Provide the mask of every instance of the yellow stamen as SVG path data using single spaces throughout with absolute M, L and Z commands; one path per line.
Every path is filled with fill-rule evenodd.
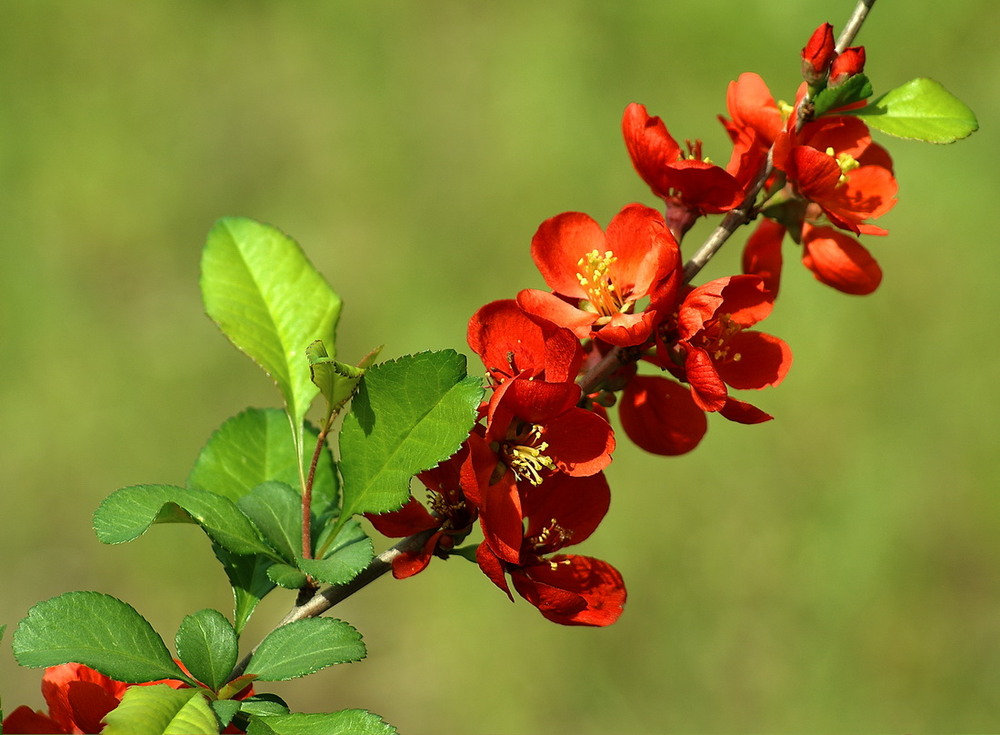
M 623 300 L 610 276 L 611 267 L 617 260 L 612 251 L 606 251 L 602 256 L 596 249 L 577 261 L 580 269 L 577 273 L 577 279 L 588 295 L 588 299 L 596 311 L 604 316 L 611 316 L 622 311 Z

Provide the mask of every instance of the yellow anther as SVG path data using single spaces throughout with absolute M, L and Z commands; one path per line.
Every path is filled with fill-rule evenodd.
M 577 280 L 586 291 L 588 300 L 597 312 L 607 317 L 622 311 L 623 301 L 610 275 L 611 267 L 617 260 L 612 251 L 607 251 L 602 255 L 598 250 L 593 250 L 578 261 Z

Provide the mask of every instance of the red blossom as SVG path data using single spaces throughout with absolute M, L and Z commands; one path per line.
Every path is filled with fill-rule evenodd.
M 759 389 L 779 384 L 791 365 L 791 353 L 786 343 L 776 337 L 747 329 L 766 317 L 773 307 L 773 295 L 765 288 L 762 279 L 751 275 L 740 275 L 715 280 L 694 289 L 685 297 L 678 312 L 677 343 L 685 352 L 684 369 L 696 404 L 704 411 L 719 411 L 725 407 L 728 399 L 727 385 L 739 389 Z
M 619 405 L 619 413 L 623 428 L 631 440 L 641 448 L 654 454 L 672 456 L 687 453 L 696 447 L 707 431 L 707 421 L 705 413 L 694 403 L 689 389 L 673 380 L 658 376 L 637 376 L 630 380 L 623 392 Z
M 605 233 L 597 222 L 585 214 L 574 212 L 564 213 L 542 223 L 532 240 L 531 251 L 533 259 L 553 293 L 531 289 L 520 291 L 517 304 L 531 314 L 572 330 L 580 338 L 597 337 L 613 345 L 624 346 L 641 344 L 651 335 L 660 305 L 673 302 L 681 279 L 679 248 L 661 216 L 655 210 L 633 203 L 621 210 L 612 220 Z M 639 302 L 647 298 L 650 303 L 643 309 Z
M 803 254 L 802 261 L 818 280 L 842 292 L 857 295 L 865 295 L 873 292 L 881 284 L 882 272 L 878 264 L 868 251 L 857 239 L 831 227 L 815 227 L 805 222 L 802 231 Z
M 564 548 L 582 542 L 595 530 L 606 513 L 610 502 L 610 490 L 602 473 L 586 477 L 552 476 L 542 485 L 527 492 L 523 504 L 523 513 L 527 520 L 516 559 L 510 561 L 499 556 L 488 542 L 481 544 L 477 552 L 477 559 L 483 571 L 502 590 L 511 596 L 505 575 L 509 574 L 515 590 L 533 605 L 548 619 L 564 625 L 607 626 L 620 616 L 626 597 L 624 582 L 615 568 L 603 561 L 584 556 L 558 553 Z
M 668 204 L 668 219 L 682 221 L 682 226 L 671 229 L 682 234 L 687 231 L 697 217 L 712 213 L 726 212 L 741 204 L 744 194 L 742 186 L 728 171 L 702 158 L 700 141 L 690 144 L 686 155 L 670 134 L 661 118 L 649 115 L 645 106 L 637 103 L 630 103 L 623 114 L 622 128 L 626 146 L 635 169 L 655 194 Z

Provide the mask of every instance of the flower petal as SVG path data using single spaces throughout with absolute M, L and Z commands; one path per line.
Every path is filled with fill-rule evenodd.
M 552 621 L 565 625 L 607 626 L 615 622 L 621 615 L 626 598 L 626 590 L 621 575 L 613 566 L 601 560 L 577 555 L 563 555 L 512 571 L 511 578 L 515 588 L 522 597 L 537 607 L 543 616 Z
M 818 280 L 844 293 L 859 295 L 865 295 L 874 291 L 881 284 L 882 272 L 877 262 L 863 246 L 854 238 L 830 227 L 813 227 L 804 223 L 803 230 L 803 241 L 804 245 L 803 262 L 813 273 Z
M 623 392 L 619 406 L 619 413 L 623 428 L 631 440 L 642 449 L 657 454 L 670 456 L 683 454 L 693 449 L 700 442 L 707 430 L 707 420 L 705 414 L 695 405 L 690 391 L 675 381 L 657 376 L 637 376 L 630 380 Z

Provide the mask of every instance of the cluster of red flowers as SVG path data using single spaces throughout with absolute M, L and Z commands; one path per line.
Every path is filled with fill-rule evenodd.
M 869 223 L 893 206 L 896 187 L 889 155 L 872 141 L 864 122 L 834 111 L 814 118 L 807 108 L 812 91 L 840 84 L 863 69 L 864 53 L 860 46 L 837 54 L 830 25 L 819 27 L 802 52 L 805 83 L 795 105 L 777 104 L 759 75 L 745 74 L 729 86 L 729 119 L 721 118 L 734 144 L 730 161 L 724 168 L 702 158 L 700 141 L 681 148 L 661 121 L 638 103 L 627 106 L 621 127 L 635 170 L 666 205 L 665 212 L 631 203 L 614 216 L 606 230 L 584 213 L 566 212 L 541 223 L 531 243 L 531 256 L 551 291 L 529 289 L 481 308 L 468 323 L 468 343 L 485 364 L 491 394 L 481 408 L 481 420 L 459 453 L 421 478 L 430 492 L 430 510 L 413 499 L 402 510 L 370 519 L 382 533 L 397 537 L 434 530 L 423 549 L 397 558 L 393 572 L 400 578 L 422 571 L 434 553 L 447 557 L 479 521 L 484 537 L 474 557 L 488 578 L 511 597 L 507 581 L 548 619 L 570 625 L 609 625 L 620 615 L 626 594 L 621 575 L 607 562 L 562 551 L 590 536 L 609 507 L 610 491 L 603 474 L 616 444 L 605 408 L 617 404 L 622 428 L 634 443 L 656 454 L 677 455 L 694 449 L 707 429 L 707 412 L 749 425 L 771 419 L 766 412 L 729 394 L 731 389 L 760 389 L 781 383 L 791 364 L 791 351 L 782 339 L 750 329 L 770 313 L 779 287 L 782 241 L 786 233 L 803 248 L 802 261 L 820 281 L 848 293 L 870 293 L 882 279 L 878 265 L 853 235 L 885 233 Z M 698 217 L 749 207 L 762 218 L 744 250 L 744 273 L 688 286 L 678 243 Z M 654 375 L 639 375 L 639 363 L 659 370 Z

